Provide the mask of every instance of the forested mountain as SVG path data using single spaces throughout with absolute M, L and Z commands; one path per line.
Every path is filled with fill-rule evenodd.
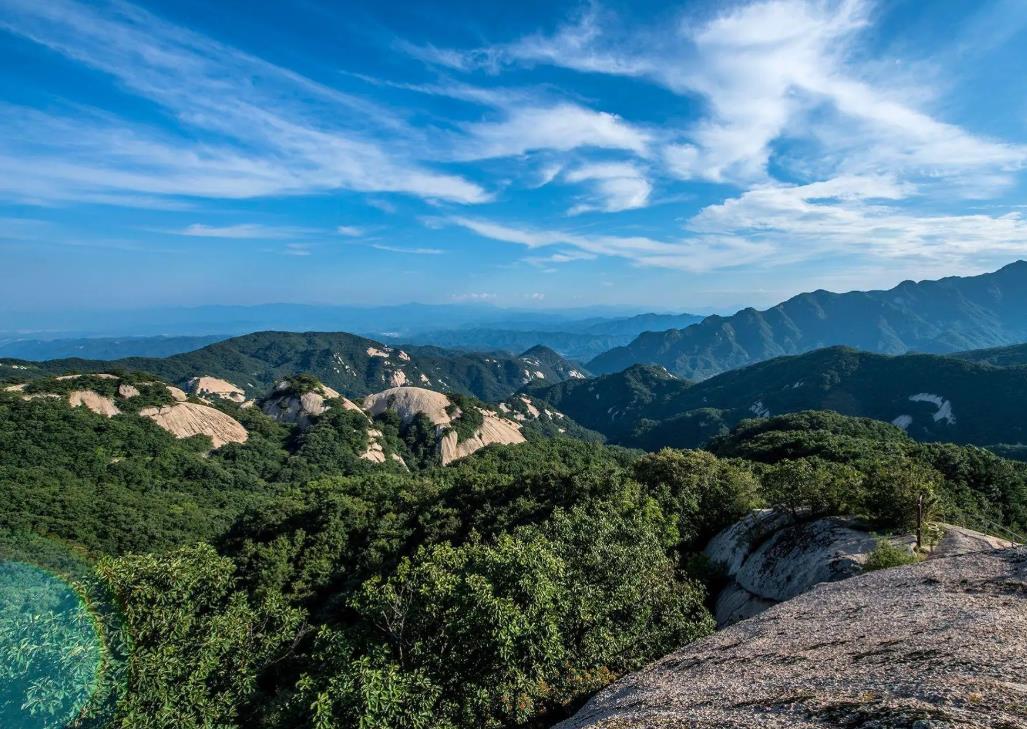
M 955 353 L 951 356 L 967 361 L 992 365 L 997 367 L 1020 366 L 1027 365 L 1027 344 L 1020 344 L 1007 347 L 1001 347 Z
M 518 358 L 503 354 L 474 354 L 429 347 L 397 348 L 347 333 L 320 333 L 262 332 L 225 340 L 191 352 L 160 358 L 128 358 L 112 361 L 73 359 L 38 362 L 0 360 L 0 377 L 8 379 L 70 371 L 99 372 L 117 369 L 149 372 L 169 382 L 180 384 L 195 376 L 209 375 L 230 381 L 245 389 L 250 396 L 262 394 L 284 377 L 299 373 L 310 373 L 325 384 L 350 396 L 361 396 L 393 386 L 410 384 L 471 395 L 489 401 L 501 400 L 531 381 L 556 382 L 585 375 L 579 367 L 546 348 L 534 348 Z
M 728 317 L 712 316 L 688 328 L 642 334 L 629 344 L 598 356 L 586 365 L 595 373 L 613 373 L 635 364 L 658 364 L 682 378 L 704 379 L 725 371 L 783 355 L 796 354 L 841 344 L 883 354 L 900 354 L 908 352 L 946 353 L 1020 343 L 1027 339 L 1027 262 L 1018 261 L 995 272 L 973 277 L 951 277 L 935 281 L 905 282 L 887 291 L 833 293 L 821 290 L 802 294 L 763 312 L 748 308 Z
M 47 728 L 72 692 L 78 725 L 165 729 L 171 726 L 282 729 L 304 726 L 416 727 L 541 729 L 569 715 L 585 698 L 618 678 L 713 631 L 707 593 L 718 579 L 695 553 L 715 533 L 759 506 L 858 515 L 878 530 L 907 530 L 916 495 L 927 493 L 933 518 L 1022 529 L 1027 525 L 1027 468 L 973 447 L 916 443 L 897 428 L 829 413 L 800 414 L 749 423 L 714 444 L 715 451 L 640 453 L 562 438 L 533 437 L 516 445 L 487 447 L 443 469 L 417 457 L 418 427 L 386 414 L 372 420 L 340 400 L 302 425 L 277 422 L 257 408 L 220 399 L 212 405 L 245 425 L 249 438 L 213 449 L 207 437 L 178 438 L 134 408 L 166 401 L 173 392 L 140 374 L 121 378 L 53 378 L 0 394 L 0 564 L 6 565 L 0 598 L 10 605 L 29 587 L 38 601 L 73 579 L 74 594 L 65 623 L 27 623 L 17 611 L 0 612 L 0 653 L 0 666 L 19 665 L 29 672 L 68 665 L 84 683 L 39 683 L 30 693 Z M 102 389 L 122 412 L 97 413 L 46 393 Z M 374 437 L 408 464 L 360 455 Z M 289 388 L 311 394 L 300 377 Z
M 649 449 L 665 446 L 696 447 L 744 419 L 805 410 L 828 410 L 895 423 L 916 439 L 992 445 L 1027 443 L 1027 367 L 1000 368 L 937 355 L 908 355 L 893 357 L 836 347 L 795 356 L 779 358 L 725 373 L 696 384 L 675 378 L 661 368 L 641 366 L 589 380 L 528 388 L 533 395 L 546 401 L 586 427 L 603 433 L 614 442 Z

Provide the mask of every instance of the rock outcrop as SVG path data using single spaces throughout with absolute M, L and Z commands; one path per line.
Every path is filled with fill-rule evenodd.
M 459 416 L 459 410 L 448 412 L 452 404 L 448 396 L 442 393 L 418 387 L 395 387 L 367 396 L 363 403 L 364 409 L 373 417 L 389 410 L 395 411 L 403 423 L 409 423 L 417 414 L 423 414 L 436 426 L 447 426 L 454 418 Z
M 118 387 L 118 393 L 119 397 L 128 399 L 129 398 L 135 397 L 140 395 L 140 391 L 133 385 L 126 383 L 121 383 Z
M 596 695 L 572 718 L 558 725 L 558 729 L 783 728 L 805 729 L 839 727 L 870 729 L 990 728 L 1027 729 L 1027 551 L 1019 548 L 932 559 L 915 565 L 873 572 L 839 582 L 825 583 L 800 596 L 688 646 L 615 683 Z
M 248 432 L 240 423 L 230 416 L 210 406 L 185 402 L 165 406 L 145 408 L 139 411 L 139 415 L 150 418 L 158 425 L 179 438 L 185 438 L 197 435 L 205 435 L 211 437 L 214 449 L 231 442 L 244 443 L 248 437 Z
M 789 514 L 761 509 L 724 530 L 710 541 L 704 552 L 710 560 L 722 566 L 731 581 L 716 597 L 714 612 L 718 625 L 725 626 L 753 616 L 778 603 L 789 600 L 821 583 L 842 580 L 862 573 L 864 565 L 880 540 L 862 520 L 845 517 L 831 517 L 796 522 Z M 942 536 L 929 558 L 946 557 L 978 551 L 1011 546 L 1010 542 L 964 528 L 941 523 Z M 892 544 L 912 552 L 915 542 L 913 534 L 888 537 Z
M 439 446 L 442 465 L 447 465 L 454 461 L 467 456 L 486 446 L 494 444 L 515 444 L 525 442 L 520 426 L 514 422 L 500 417 L 490 411 L 482 410 L 483 422 L 470 437 L 459 441 L 457 432 L 450 430 L 442 436 Z
M 404 423 L 408 423 L 419 414 L 423 414 L 435 426 L 441 463 L 445 465 L 471 454 L 488 445 L 521 443 L 525 440 L 519 424 L 489 409 L 479 408 L 483 421 L 470 436 L 460 439 L 458 433 L 450 427 L 454 421 L 461 417 L 462 413 L 445 394 L 417 387 L 396 387 L 367 396 L 364 401 L 364 409 L 373 417 L 390 410 L 395 412 Z
M 226 399 L 241 404 L 246 400 L 245 392 L 239 387 L 223 379 L 210 376 L 201 376 L 190 379 L 188 383 L 189 392 L 199 397 L 214 397 Z
M 112 399 L 101 395 L 91 390 L 76 390 L 69 393 L 68 398 L 69 404 L 73 407 L 83 406 L 96 413 L 108 417 L 113 417 L 121 412 Z
M 303 392 L 296 392 L 289 380 L 283 380 L 276 385 L 275 391 L 261 402 L 262 411 L 277 421 L 305 428 L 309 427 L 315 418 L 327 411 L 329 400 L 339 400 L 345 409 L 363 412 L 356 404 L 345 398 L 336 391 L 322 384 L 317 385 L 314 389 Z

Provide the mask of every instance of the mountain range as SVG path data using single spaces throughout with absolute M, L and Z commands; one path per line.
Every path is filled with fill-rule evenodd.
M 1027 443 L 1027 366 L 1003 367 L 970 361 L 971 353 L 960 358 L 921 354 L 889 356 L 835 346 L 796 356 L 776 358 L 697 382 L 681 380 L 660 367 L 637 365 L 621 372 L 593 379 L 527 387 L 532 396 L 547 402 L 587 428 L 598 431 L 614 443 L 651 450 L 663 447 L 698 447 L 745 419 L 809 410 L 829 410 L 893 423 L 918 440 L 955 442 L 985 446 Z
M 570 378 L 585 378 L 586 371 L 546 347 L 535 347 L 517 356 L 501 353 L 469 353 L 430 347 L 399 348 L 347 333 L 325 333 L 259 332 L 214 343 L 198 350 L 162 358 L 133 357 L 114 360 L 60 359 L 39 362 L 11 359 L 0 360 L 0 378 L 12 379 L 72 372 L 100 372 L 118 370 L 147 372 L 169 382 L 181 384 L 191 378 L 206 375 L 234 382 L 252 396 L 266 392 L 282 378 L 303 372 L 314 375 L 327 386 L 354 397 L 406 384 L 469 395 L 493 402 L 503 399 L 532 381 L 558 382 Z
M 648 313 L 627 315 L 616 309 L 597 308 L 521 311 L 471 305 L 400 305 L 375 307 L 270 304 L 257 306 L 209 306 L 179 309 L 157 309 L 134 312 L 66 312 L 61 316 L 9 317 L 22 325 L 20 332 L 0 332 L 0 356 L 33 360 L 61 358 L 114 359 L 129 357 L 161 357 L 187 352 L 231 336 L 269 330 L 302 331 L 345 331 L 398 345 L 430 345 L 470 351 L 502 351 L 514 355 L 540 344 L 571 358 L 582 361 L 629 342 L 643 332 L 683 327 L 702 320 L 701 315 Z
M 901 354 L 909 352 L 945 353 L 1022 343 L 1027 337 L 1027 262 L 1018 261 L 992 273 L 971 277 L 950 277 L 935 281 L 905 282 L 887 291 L 836 293 L 821 290 L 801 294 L 762 312 L 748 307 L 730 317 L 714 316 L 682 329 L 643 333 L 626 346 L 615 348 L 586 363 L 594 373 L 609 374 L 637 364 L 656 364 L 685 379 L 704 379 L 729 370 L 784 355 L 793 355 L 839 344 L 881 354 Z

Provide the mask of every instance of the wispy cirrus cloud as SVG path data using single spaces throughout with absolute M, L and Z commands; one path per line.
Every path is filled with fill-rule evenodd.
M 423 247 L 406 247 L 375 243 L 370 245 L 371 248 L 382 251 L 405 254 L 416 255 L 440 255 L 445 253 L 443 249 Z
M 640 265 L 689 271 L 703 271 L 747 265 L 775 268 L 804 261 L 847 255 L 912 262 L 945 262 L 964 266 L 978 258 L 1027 255 L 1027 218 L 1019 210 L 995 216 L 977 213 L 929 215 L 898 209 L 891 204 L 910 194 L 909 186 L 888 177 L 845 176 L 806 185 L 770 184 L 753 188 L 739 196 L 704 208 L 686 222 L 684 231 L 673 241 L 642 236 L 593 235 L 559 230 L 529 228 L 458 216 L 448 220 L 483 237 L 536 249 L 553 246 L 571 246 L 584 256 L 610 256 L 626 258 Z M 556 262 L 559 253 L 549 258 L 532 257 L 529 261 Z
M 156 104 L 175 117 L 188 134 L 180 136 L 104 114 L 56 113 L 9 106 L 0 127 L 0 179 L 19 179 L 22 199 L 85 199 L 97 193 L 239 198 L 345 189 L 368 192 L 395 192 L 462 203 L 484 202 L 490 195 L 477 184 L 456 175 L 437 172 L 415 160 L 424 137 L 387 108 L 338 91 L 199 34 L 167 22 L 138 7 L 120 2 L 84 3 L 68 0 L 39 3 L 28 0 L 0 0 L 0 28 L 113 77 L 128 92 Z M 10 197 L 20 194 L 17 186 L 0 187 Z
M 715 8 L 705 16 L 683 11 L 678 22 L 651 28 L 625 22 L 595 4 L 552 33 L 535 33 L 509 43 L 468 51 L 461 56 L 436 51 L 422 54 L 422 59 L 466 72 L 484 68 L 498 74 L 505 68 L 555 66 L 580 72 L 636 79 L 703 103 L 696 117 L 680 129 L 646 129 L 645 146 L 616 148 L 642 158 L 645 167 L 682 181 L 723 183 L 738 191 L 688 217 L 681 233 L 659 240 L 629 236 L 592 236 L 464 218 L 458 223 L 486 237 L 532 247 L 567 244 L 597 255 L 623 256 L 641 264 L 690 269 L 737 265 L 738 260 L 783 264 L 830 254 L 832 248 L 868 257 L 966 261 L 974 255 L 1024 255 L 1024 226 L 1019 213 L 941 215 L 928 210 L 940 200 L 986 198 L 1014 184 L 1027 164 L 1027 145 L 989 138 L 941 119 L 929 109 L 933 91 L 923 80 L 893 73 L 894 66 L 867 63 L 863 52 L 876 7 L 868 0 L 762 0 Z M 566 165 L 542 177 L 591 186 L 591 195 L 568 212 L 619 211 L 647 206 L 652 192 L 651 176 L 637 160 Z M 739 260 L 723 252 L 739 251 Z
M 570 182 L 589 182 L 593 187 L 595 201 L 580 203 L 572 207 L 569 212 L 575 214 L 596 210 L 615 212 L 643 207 L 647 205 L 652 188 L 642 169 L 636 164 L 624 162 L 601 162 L 582 165 L 566 173 L 563 178 Z
M 739 266 L 765 259 L 774 248 L 765 242 L 755 242 L 728 236 L 683 237 L 675 241 L 661 240 L 646 236 L 594 235 L 558 230 L 521 227 L 497 223 L 485 220 L 456 216 L 449 219 L 450 223 L 467 229 L 485 238 L 520 245 L 532 249 L 554 246 L 570 247 L 585 255 L 624 258 L 638 265 L 671 268 L 692 271 L 706 271 L 723 267 Z
M 465 125 L 466 137 L 458 143 L 455 153 L 458 158 L 473 159 L 513 156 L 536 150 L 567 151 L 583 147 L 623 150 L 639 155 L 646 155 L 651 139 L 649 134 L 616 115 L 583 107 L 576 104 L 563 103 L 558 105 L 509 109 L 502 120 Z
M 246 223 L 220 226 L 215 226 L 203 224 L 191 224 L 182 229 L 174 232 L 180 235 L 194 237 L 237 239 L 282 239 L 308 235 L 318 232 L 314 229 L 283 226 L 273 226 Z
M 677 26 L 655 28 L 628 25 L 595 5 L 552 34 L 533 34 L 512 43 L 464 52 L 460 63 L 450 54 L 425 54 L 452 68 L 545 64 L 584 72 L 644 79 L 683 96 L 700 96 L 706 101 L 706 112 L 687 128 L 678 131 L 679 140 L 665 138 L 661 153 L 668 170 L 681 178 L 745 184 L 768 180 L 767 168 L 779 140 L 799 137 L 814 145 L 820 175 L 835 173 L 865 174 L 885 168 L 923 177 L 977 175 L 977 182 L 993 184 L 1009 183 L 1009 173 L 1027 166 L 1027 145 L 995 141 L 942 121 L 905 100 L 925 95 L 859 64 L 856 53 L 872 20 L 873 4 L 865 0 L 768 0 L 729 6 L 704 19 L 683 13 Z

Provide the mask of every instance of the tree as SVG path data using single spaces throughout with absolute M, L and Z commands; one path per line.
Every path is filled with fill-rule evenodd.
M 764 492 L 769 505 L 790 512 L 794 517 L 807 516 L 813 518 L 822 516 L 858 513 L 862 506 L 862 486 L 863 478 L 859 471 L 847 465 L 835 463 L 814 457 L 782 461 L 765 469 L 762 479 Z
M 120 610 L 131 651 L 125 686 L 113 725 L 134 729 L 181 729 L 240 726 L 240 713 L 257 692 L 257 674 L 264 665 L 288 653 L 303 617 L 301 611 L 288 607 L 280 596 L 268 595 L 256 604 L 236 589 L 233 562 L 219 555 L 209 546 L 199 545 L 165 553 L 102 559 L 96 570 Z
M 634 464 L 633 475 L 659 503 L 667 514 L 676 515 L 677 538 L 681 543 L 697 545 L 728 525 L 739 519 L 760 504 L 759 484 L 749 465 L 739 461 L 721 460 L 706 451 L 682 451 L 665 449 L 657 453 L 644 456 Z

